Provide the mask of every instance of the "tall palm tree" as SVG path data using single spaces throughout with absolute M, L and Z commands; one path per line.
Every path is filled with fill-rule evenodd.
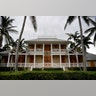
M 76 34 L 71 34 L 73 33 L 69 34 L 69 32 L 67 35 L 69 36 L 68 41 L 70 41 L 69 45 L 69 49 L 70 47 L 72 51 L 74 50 L 78 50 L 76 51 L 81 53 L 82 52 L 81 48 L 82 48 L 80 35 L 77 30 L 75 33 Z M 86 51 L 87 47 L 89 50 L 90 46 L 88 45 L 93 44 L 90 40 L 91 40 L 90 37 L 86 36 L 83 35 L 83 39 L 84 45 L 85 57 L 87 52 Z M 71 51 L 70 50 L 70 52 L 71 52 Z M 80 69 L 81 71 L 81 68 Z
M 86 71 L 87 70 L 86 67 L 86 60 L 85 56 L 84 47 L 83 36 L 83 32 L 81 18 L 82 18 L 89 27 L 89 17 L 87 16 L 69 16 L 65 25 L 64 29 L 66 29 L 67 25 L 72 23 L 77 17 L 78 19 L 79 26 L 80 30 L 81 42 L 82 47 L 83 59 L 83 70 Z
M 67 39 L 72 41 L 73 39 L 73 41 L 74 42 L 69 42 L 71 43 L 70 46 L 73 50 L 74 49 L 78 49 L 77 48 L 81 49 L 82 48 L 80 35 L 76 30 L 75 34 L 68 34 L 70 33 L 66 34 L 70 37 Z M 89 48 L 87 49 L 91 48 L 88 46 L 91 44 L 94 44 L 89 40 L 91 40 L 89 36 L 85 36 L 83 34 L 83 36 L 84 50 L 86 54 L 86 49 Z M 71 46 L 72 44 L 73 43 L 74 46 Z
M 95 46 L 96 44 L 96 21 L 95 21 L 91 19 L 89 19 L 90 21 L 93 25 L 93 26 L 85 31 L 85 33 L 89 33 L 88 36 L 90 37 L 94 36 L 93 42 Z
M 14 20 L 15 19 L 10 19 L 10 17 L 4 16 L 0 16 L 1 17 L 0 28 L 0 48 L 2 46 L 3 36 L 5 36 L 6 40 L 7 45 L 8 44 L 14 40 L 12 38 L 9 34 L 9 32 L 18 32 L 12 28 L 16 27 L 17 26 L 12 26 L 12 24 Z
M 22 35 L 24 31 L 26 20 L 27 16 L 24 16 L 24 19 L 21 31 L 18 41 L 16 52 L 15 63 L 15 71 L 18 71 L 18 56 L 19 52 L 17 51 L 19 51 L 19 47 L 22 36 Z M 37 29 L 36 18 L 35 16 L 34 16 L 30 16 L 33 26 L 36 32 Z

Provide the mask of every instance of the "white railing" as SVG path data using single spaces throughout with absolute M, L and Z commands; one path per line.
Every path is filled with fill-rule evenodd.
M 33 67 L 38 68 L 42 68 L 43 67 L 43 63 L 35 63 L 35 66 Z
M 61 67 L 60 63 L 53 63 L 53 67 L 56 68 Z
M 7 63 L 0 63 L 1 68 L 2 67 L 6 67 L 7 65 Z
M 32 66 L 33 68 L 34 64 L 35 63 L 27 63 L 26 62 L 25 67 L 31 67 Z
M 50 63 L 44 63 L 44 67 L 46 67 L 47 68 L 52 66 L 52 64 Z
M 52 49 L 52 52 L 60 52 L 60 49 Z
M 65 67 L 69 67 L 69 63 L 61 63 L 62 68 L 64 66 Z
M 69 63 L 60 63 L 62 64 L 58 63 L 43 63 L 45 64 L 41 63 L 34 63 L 36 64 L 32 63 L 25 63 L 27 64 L 23 63 L 18 63 L 18 67 L 30 67 L 39 68 L 46 67 L 44 68 L 48 67 L 46 68 L 50 67 L 54 67 L 54 68 L 58 67 L 83 67 L 83 63 L 70 63 L 70 66 L 69 65 Z M 14 67 L 15 65 L 15 63 L 9 63 L 9 65 L 7 66 L 7 63 L 2 64 L 4 63 L 0 64 L 0 66 L 5 67 L 7 67 L 5 66 L 10 67 Z M 91 66 L 87 64 L 87 67 L 89 67 Z M 96 67 L 96 64 L 95 65 Z

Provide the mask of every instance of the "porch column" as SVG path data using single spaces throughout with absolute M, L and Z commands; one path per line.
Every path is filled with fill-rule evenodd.
M 54 67 L 53 64 L 53 55 L 51 53 L 51 66 Z
M 36 54 L 36 42 L 34 45 L 34 54 Z
M 61 44 L 59 42 L 59 51 L 61 55 Z
M 25 55 L 25 67 L 27 67 L 27 63 L 26 65 L 27 61 L 27 52 Z
M 52 42 L 51 44 L 51 67 L 53 67 L 53 58 L 52 49 L 53 49 L 52 46 Z
M 34 67 L 35 69 L 36 59 L 36 55 L 34 53 Z
M 68 62 L 69 60 L 68 64 L 69 62 L 69 67 L 71 67 L 70 62 L 70 58 L 69 49 L 68 51 Z
M 36 42 L 35 44 L 34 47 L 35 45 L 34 50 L 34 67 L 35 69 L 36 59 Z
M 44 67 L 44 42 L 43 45 L 43 66 L 41 67 Z
M 61 44 L 59 42 L 59 47 L 60 59 L 60 67 L 62 67 L 62 65 L 61 62 L 62 64 L 61 59 Z
M 7 67 L 9 67 L 10 57 L 11 53 L 9 53 L 8 58 Z
M 60 67 L 62 67 L 61 62 L 62 64 L 61 59 L 61 53 L 60 56 Z
M 76 50 L 76 55 L 77 67 L 79 67 L 78 56 L 78 54 Z

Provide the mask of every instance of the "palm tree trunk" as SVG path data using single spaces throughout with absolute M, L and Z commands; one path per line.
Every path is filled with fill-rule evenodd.
M 86 71 L 87 70 L 86 65 L 86 57 L 84 48 L 83 37 L 83 32 L 82 28 L 81 19 L 79 15 L 78 17 L 79 25 L 80 29 L 81 39 L 82 50 L 83 56 L 83 70 Z
M 24 16 L 24 19 L 21 31 L 18 42 L 16 50 L 16 51 L 15 64 L 15 71 L 18 71 L 18 59 L 19 55 L 18 57 L 19 50 L 20 40 L 21 40 L 24 29 L 26 21 L 27 16 Z
M 3 37 L 1 33 L 0 34 L 0 49 L 2 47 L 2 43 Z

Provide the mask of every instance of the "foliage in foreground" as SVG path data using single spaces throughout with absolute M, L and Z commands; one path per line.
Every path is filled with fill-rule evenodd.
M 96 80 L 96 71 L 93 72 L 91 71 L 86 72 L 82 71 L 19 71 L 17 72 L 0 72 L 0 80 Z

